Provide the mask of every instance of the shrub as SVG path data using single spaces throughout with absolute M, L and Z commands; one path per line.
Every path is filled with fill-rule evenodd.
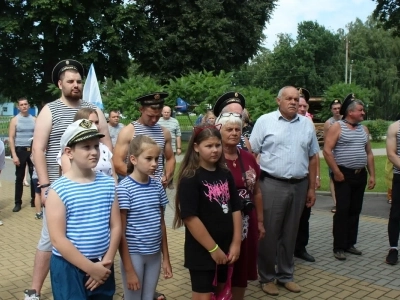
M 388 122 L 384 120 L 380 119 L 376 119 L 378 120 L 370 121 L 366 124 L 366 125 L 370 133 L 372 141 L 382 141 L 387 132 L 388 126 Z

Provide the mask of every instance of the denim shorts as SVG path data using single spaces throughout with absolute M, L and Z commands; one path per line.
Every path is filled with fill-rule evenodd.
M 93 291 L 86 289 L 85 284 L 89 277 L 81 270 L 63 258 L 63 257 L 52 254 L 50 265 L 50 273 L 52 290 L 54 299 L 65 300 L 99 299 L 104 300 L 112 300 L 115 290 L 114 266 L 112 266 L 110 275 L 107 280 Z

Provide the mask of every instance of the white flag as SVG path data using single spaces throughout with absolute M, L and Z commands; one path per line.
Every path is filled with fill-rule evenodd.
M 95 105 L 100 109 L 102 110 L 103 109 L 103 105 L 100 91 L 96 75 L 93 64 L 91 64 L 85 84 L 83 90 L 83 100 L 87 101 Z

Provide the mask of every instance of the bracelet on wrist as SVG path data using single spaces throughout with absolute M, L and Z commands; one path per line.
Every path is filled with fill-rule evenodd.
M 215 252 L 219 247 L 217 243 L 214 248 L 210 250 L 209 249 L 209 253 L 211 253 Z
M 45 188 L 50 187 L 50 186 L 49 182 L 48 184 L 42 184 L 41 183 L 40 188 Z

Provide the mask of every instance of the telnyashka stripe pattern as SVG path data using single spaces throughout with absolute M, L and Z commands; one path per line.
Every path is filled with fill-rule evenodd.
M 60 170 L 59 166 L 57 162 L 57 156 L 60 150 L 60 141 L 61 137 L 69 125 L 73 123 L 73 120 L 77 111 L 81 108 L 87 107 L 91 108 L 96 109 L 96 106 L 88 102 L 82 101 L 80 107 L 73 108 L 66 105 L 59 99 L 54 101 L 47 104 L 49 108 L 52 115 L 52 129 L 49 138 L 48 143 L 48 147 L 46 153 L 46 158 L 49 181 L 51 183 L 55 180 L 60 177 Z
M 397 143 L 397 154 L 399 158 L 400 156 L 400 120 L 399 123 L 399 129 L 397 133 L 396 139 Z M 394 173 L 396 174 L 400 174 L 400 170 L 394 166 Z
M 135 130 L 133 138 L 138 135 L 146 135 L 153 139 L 158 145 L 161 149 L 161 153 L 158 159 L 158 165 L 154 175 L 157 179 L 161 180 L 162 176 L 163 176 L 164 164 L 164 156 L 163 154 L 165 146 L 165 139 L 163 131 L 160 125 L 158 124 L 153 125 L 155 126 L 146 126 L 136 121 L 135 121 L 131 123 L 133 125 Z
M 115 198 L 115 183 L 113 178 L 100 172 L 96 172 L 96 177 L 93 182 L 85 183 L 77 183 L 63 176 L 56 180 L 51 186 L 61 199 L 65 206 L 66 210 L 66 236 L 72 243 L 83 255 L 89 259 L 102 258 L 109 248 L 110 240 L 110 224 L 111 208 Z M 60 256 L 62 255 L 53 247 L 53 254 Z
M 120 209 L 127 209 L 127 225 L 125 230 L 125 234 L 127 241 L 130 254 L 139 254 L 144 255 L 157 253 L 161 251 L 161 240 L 162 236 L 161 229 L 161 208 L 165 208 L 168 203 L 168 199 L 164 190 L 160 182 L 150 177 L 148 184 L 141 184 L 134 180 L 129 175 L 120 182 L 120 184 L 116 187 Z
M 346 124 L 342 121 L 338 121 L 341 127 L 341 132 L 338 140 L 333 150 L 333 154 L 337 165 L 352 169 L 357 169 L 364 168 L 367 164 L 367 154 L 365 149 L 368 137 L 362 125 L 358 124 L 354 130 L 349 129 Z

